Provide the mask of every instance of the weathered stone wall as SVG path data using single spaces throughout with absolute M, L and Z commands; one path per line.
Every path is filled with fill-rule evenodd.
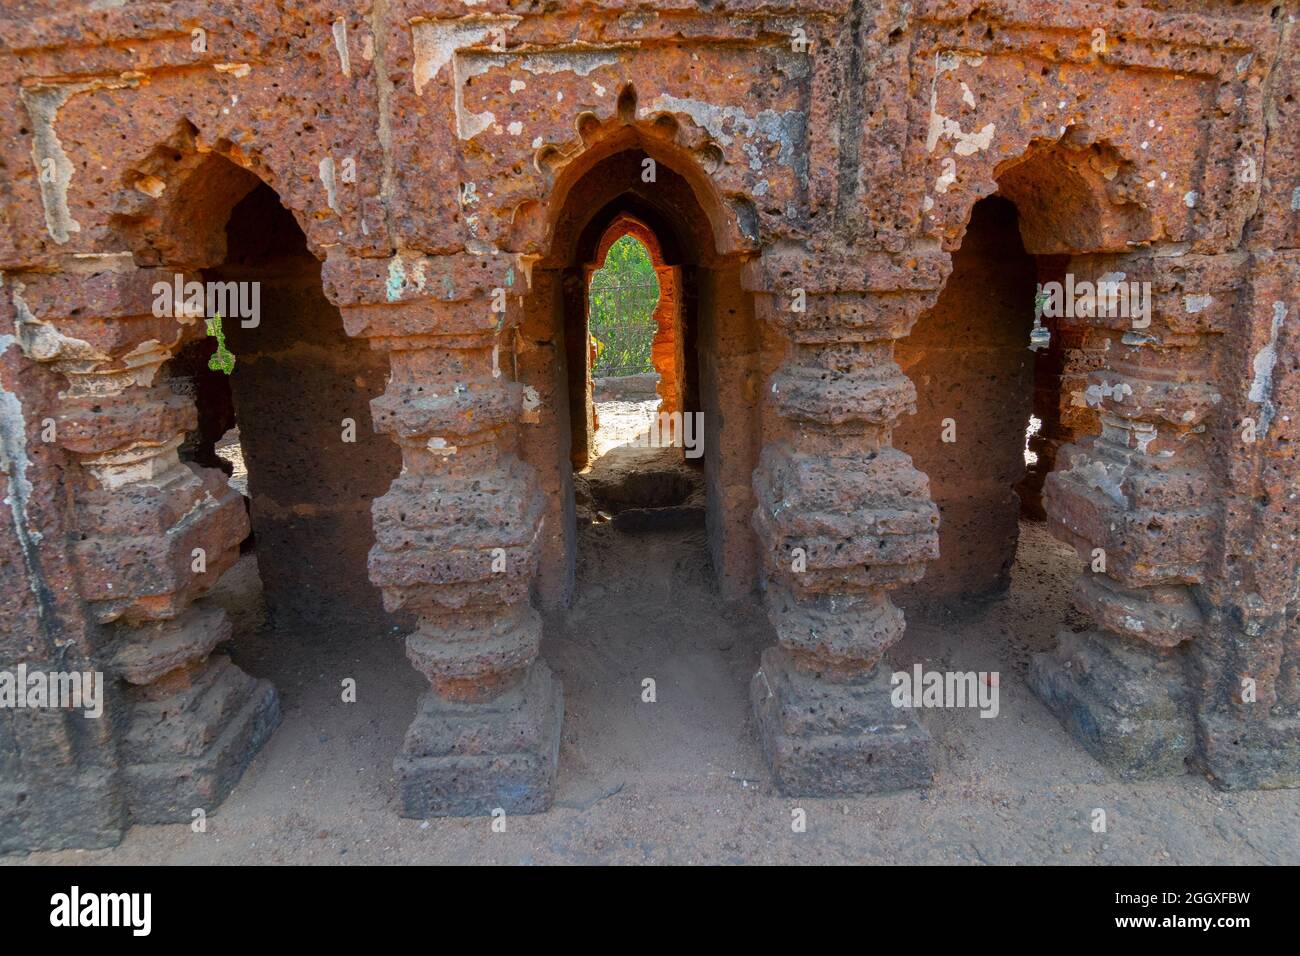
M 1079 602 L 1097 624 L 1035 664 L 1035 689 L 1095 755 L 1128 776 L 1181 771 L 1188 759 L 1224 786 L 1295 786 L 1300 775 L 1296 311 L 1300 261 L 1297 4 L 1184 0 L 1133 4 L 1008 0 L 578 3 L 542 12 L 516 0 L 270 3 L 235 0 L 105 3 L 6 3 L 0 28 L 0 270 L 3 630 L 0 665 L 97 666 L 112 675 L 111 717 L 99 723 L 61 713 L 0 712 L 0 844 L 7 847 L 110 843 L 129 820 L 182 819 L 221 800 L 279 716 L 272 689 L 212 653 L 230 627 L 203 599 L 249 532 L 243 504 L 218 471 L 180 460 L 177 449 L 199 425 L 193 396 L 170 384 L 168 361 L 203 335 L 202 322 L 154 313 L 153 284 L 223 266 L 231 211 L 260 181 L 294 214 L 346 332 L 374 355 L 331 347 L 339 374 L 353 355 L 376 429 L 401 453 L 402 470 L 373 506 L 369 577 L 388 607 L 414 616 L 407 653 L 431 685 L 396 763 L 407 814 L 540 810 L 549 804 L 563 710 L 561 687 L 537 655 L 541 624 L 533 603 L 565 593 L 572 508 L 562 457 L 584 440 L 564 399 L 583 356 L 563 327 L 582 305 L 583 234 L 619 211 L 656 215 L 683 252 L 683 314 L 699 318 L 684 345 L 684 408 L 704 408 L 713 554 L 733 596 L 759 586 L 776 636 L 752 689 L 776 783 L 790 793 L 832 793 L 924 784 L 934 771 L 929 735 L 890 707 L 881 656 L 905 631 L 889 592 L 916 584 L 946 549 L 937 507 L 950 488 L 903 453 L 918 393 L 894 353 L 941 298 L 977 201 L 996 192 L 1016 206 L 1024 251 L 1086 280 L 1114 274 L 1152 283 L 1152 324 L 1088 315 L 1058 322 L 1060 424 L 1042 502 L 1052 528 L 1081 551 Z M 326 489 L 342 509 L 369 493 L 339 477 Z
M 896 351 L 898 363 L 917 388 L 917 413 L 900 421 L 894 441 L 930 479 L 931 493 L 940 513 L 939 555 L 909 598 L 984 597 L 1007 589 L 1018 538 L 1020 502 L 1013 489 L 1024 473 L 1024 448 L 1035 383 L 1033 353 L 1029 348 L 1037 270 L 1021 245 L 1014 205 L 994 197 L 976 205 L 960 249 L 953 254 L 953 270 L 934 308 L 925 314 Z

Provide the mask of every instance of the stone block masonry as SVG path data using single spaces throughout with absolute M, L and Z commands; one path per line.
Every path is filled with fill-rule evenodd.
M 764 606 L 772 642 L 751 685 L 755 719 L 776 788 L 793 795 L 853 794 L 924 785 L 935 775 L 934 741 L 912 712 L 891 707 L 884 654 L 907 653 L 905 611 L 914 602 L 998 594 L 1023 507 L 1080 553 L 1076 602 L 1092 623 L 1033 662 L 1032 687 L 1085 749 L 1126 779 L 1198 770 L 1226 789 L 1300 786 L 1300 346 L 1300 8 L 1294 3 L 824 0 L 559 4 L 222 0 L 188 3 L 26 0 L 0 13 L 0 669 L 103 671 L 109 684 L 104 716 L 0 708 L 0 851 L 112 845 L 132 822 L 186 821 L 220 805 L 280 720 L 275 689 L 229 656 L 230 623 L 209 594 L 244 549 L 257 546 L 269 605 L 282 620 L 315 616 L 401 637 L 427 688 L 395 762 L 400 811 L 413 817 L 546 811 L 552 801 L 564 715 L 563 687 L 539 654 L 543 609 L 563 607 L 574 577 L 573 465 L 593 447 L 584 279 L 622 233 L 648 238 L 662 290 L 654 349 L 665 406 L 704 417 L 708 544 L 722 596 Z M 205 316 L 157 314 L 153 287 L 183 281 L 262 282 L 261 324 L 230 330 L 234 372 L 206 376 Z M 1146 322 L 1093 307 L 1047 318 L 1044 351 L 1028 350 L 1037 283 L 1127 281 L 1150 291 Z M 245 438 L 252 503 L 228 485 L 212 447 L 233 423 Z M 1021 458 L 1029 413 L 1043 421 L 1030 471 Z

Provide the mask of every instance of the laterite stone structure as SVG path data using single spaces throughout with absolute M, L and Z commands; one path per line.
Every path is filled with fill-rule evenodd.
M 655 349 L 666 407 L 702 415 L 709 548 L 722 601 L 762 602 L 773 632 L 751 687 L 756 729 L 778 790 L 803 797 L 923 787 L 935 776 L 935 743 L 913 711 L 892 706 L 886 658 L 905 660 L 908 602 L 1005 591 L 1020 513 L 1039 515 L 1080 553 L 1077 604 L 1094 623 L 1033 662 L 1031 686 L 1085 749 L 1126 779 L 1199 771 L 1226 789 L 1300 786 L 1300 5 L 1293 0 L 799 0 L 573 0 L 303 0 L 5 0 L 0 18 L 0 671 L 103 672 L 108 690 L 101 719 L 63 708 L 0 708 L 0 851 L 112 845 L 132 822 L 185 821 L 220 804 L 281 719 L 275 688 L 226 655 L 232 625 L 210 592 L 254 536 L 273 620 L 311 616 L 404 635 L 408 659 L 429 683 L 395 762 L 402 813 L 415 817 L 546 811 L 552 800 L 565 708 L 562 684 L 539 655 L 543 611 L 565 607 L 575 581 L 574 457 L 592 443 L 584 282 L 622 232 L 649 237 L 665 297 Z M 234 373 L 208 369 L 207 312 L 159 308 L 157 287 L 175 283 L 260 283 L 260 320 L 226 316 Z M 1042 318 L 1049 340 L 1029 349 L 1037 286 L 1065 280 L 1149 289 L 1147 322 L 1092 304 Z M 250 470 L 251 506 L 228 484 L 213 445 L 236 422 Z M 1022 457 L 1027 415 L 1040 421 L 1028 471 Z

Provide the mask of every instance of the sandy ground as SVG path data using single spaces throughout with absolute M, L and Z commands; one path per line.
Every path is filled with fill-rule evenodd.
M 651 424 L 660 404 L 659 398 L 646 401 L 611 401 L 594 403 L 599 424 L 594 439 L 594 455 L 598 458 L 612 449 L 646 432 Z
M 393 634 L 322 629 L 306 633 L 277 633 L 263 624 L 255 559 L 250 553 L 223 581 L 218 597 L 235 618 L 234 658 L 249 672 L 272 679 L 282 696 L 284 722 L 202 834 L 185 825 L 134 827 L 117 849 L 33 854 L 26 861 L 130 863 L 830 863 L 1300 863 L 1300 791 L 1220 793 L 1196 775 L 1130 785 L 1114 779 L 1071 740 L 1023 683 L 1030 653 L 1051 647 L 1056 630 L 1084 626 L 1067 597 L 1076 559 L 1037 524 L 1025 523 L 1009 596 L 959 613 L 934 607 L 909 610 L 909 632 L 889 657 L 894 666 L 1000 672 L 1000 716 L 983 720 L 975 710 L 925 710 L 920 716 L 936 740 L 940 763 L 935 785 L 927 790 L 850 799 L 790 799 L 773 792 L 758 746 L 746 688 L 771 632 L 757 607 L 723 607 L 714 591 L 702 530 L 628 534 L 602 523 L 582 530 L 578 591 L 572 610 L 549 616 L 542 653 L 564 682 L 566 707 L 555 808 L 544 815 L 508 818 L 505 832 L 494 832 L 488 819 L 402 820 L 396 812 L 392 763 L 423 686 Z M 358 702 L 341 702 L 340 681 L 357 680 Z M 1106 811 L 1107 832 L 1094 833 L 1089 822 L 1096 807 Z M 642 703 L 642 681 L 656 681 L 657 703 Z M 806 832 L 791 828 L 794 809 L 806 810 Z
M 228 480 L 231 486 L 235 488 L 241 495 L 248 496 L 248 474 L 240 443 L 239 429 L 236 427 L 231 429 L 215 444 L 214 449 L 218 456 L 232 464 L 233 471 Z

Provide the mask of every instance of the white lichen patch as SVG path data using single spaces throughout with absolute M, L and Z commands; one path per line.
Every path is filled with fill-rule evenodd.
M 341 213 L 337 203 L 337 189 L 335 165 L 333 157 L 327 156 L 320 160 L 318 167 L 319 177 L 325 189 L 327 205 L 336 215 Z
M 27 578 L 32 592 L 40 596 L 40 580 L 35 548 L 40 539 L 40 531 L 31 527 L 27 512 L 33 486 L 27 474 L 30 462 L 27 450 L 26 427 L 21 400 L 0 381 L 0 469 L 6 480 L 4 503 L 9 508 L 18 542 L 28 571 Z M 0 354 L 15 344 L 15 338 L 10 335 L 0 335 Z M 44 606 L 38 601 L 38 608 Z
M 11 298 L 16 312 L 15 325 L 16 341 L 26 357 L 34 361 L 67 363 L 70 371 L 88 371 L 99 363 L 107 361 L 111 358 L 86 341 L 65 335 L 52 325 L 35 317 L 22 296 L 26 286 L 20 280 L 14 280 Z
M 609 50 L 558 50 L 530 55 L 524 58 L 521 68 L 527 72 L 536 75 L 552 74 L 568 72 L 585 77 L 598 68 L 618 63 L 618 49 L 614 48 Z
M 33 129 L 31 155 L 36 169 L 48 235 L 58 244 L 67 243 L 71 233 L 80 232 L 82 226 L 71 216 L 66 195 L 74 171 L 54 128 L 58 111 L 74 93 L 87 87 L 76 85 L 68 86 L 24 88 L 20 90 L 20 96 L 29 115 Z
M 956 181 L 956 168 L 955 163 L 949 159 L 944 161 L 944 170 L 936 180 L 934 186 L 935 192 L 941 194 L 945 194 L 950 186 Z
M 1149 446 L 1158 438 L 1158 429 L 1153 423 L 1137 422 L 1132 425 L 1132 438 L 1141 454 L 1147 454 Z
M 1131 386 L 1125 382 L 1109 383 L 1104 381 L 1100 383 L 1088 385 L 1085 391 L 1085 401 L 1089 407 L 1101 407 L 1105 399 L 1110 399 L 1117 403 L 1122 403 L 1125 397 L 1133 394 Z
M 1126 331 L 1121 338 L 1122 344 L 1129 346 L 1138 347 L 1150 345 L 1160 345 L 1160 338 L 1150 334 L 1131 331 Z
M 937 54 L 931 90 L 929 127 L 927 135 L 927 151 L 932 152 L 941 140 L 947 138 L 953 142 L 953 151 L 959 156 L 967 156 L 990 148 L 996 129 L 995 123 L 987 123 L 977 131 L 966 132 L 959 121 L 951 119 L 938 111 L 938 85 L 940 76 L 965 65 L 976 69 L 984 63 L 984 57 L 966 55 L 950 51 Z M 969 92 L 964 82 L 961 86 Z
M 496 126 L 497 118 L 491 110 L 475 113 L 467 108 L 464 101 L 465 86 L 474 78 L 485 73 L 495 64 L 504 63 L 504 58 L 498 56 L 477 54 L 471 57 L 453 58 L 452 69 L 454 92 L 454 111 L 458 137 L 463 140 L 467 140 L 494 126 L 497 133 L 502 133 L 501 127 Z
M 513 130 L 518 121 L 504 124 L 492 111 L 475 112 L 465 105 L 465 96 L 469 81 L 493 69 L 519 71 L 537 75 L 568 73 L 584 76 L 601 67 L 615 65 L 618 61 L 620 47 L 597 50 L 590 49 L 574 50 L 560 49 L 524 55 L 468 49 L 463 55 L 450 55 L 455 93 L 455 118 L 459 138 L 467 140 L 489 129 L 498 134 Z M 448 58 L 445 39 L 430 61 L 435 71 Z M 526 80 L 511 79 L 509 89 L 512 94 L 527 88 Z M 557 102 L 563 102 L 563 90 L 556 90 Z M 600 96 L 605 89 L 597 83 L 592 83 Z
M 522 422 L 530 424 L 540 422 L 540 414 L 541 398 L 536 388 L 532 386 L 525 386 L 523 393 L 521 412 Z
M 1075 466 L 1072 470 L 1085 484 L 1098 490 L 1124 508 L 1129 507 L 1129 501 L 1123 490 L 1123 484 L 1127 466 L 1119 463 L 1110 463 L 1097 459 L 1090 459 Z
M 458 107 L 456 112 L 457 118 L 457 132 L 460 139 L 468 140 L 496 124 L 496 115 L 490 111 L 479 113 L 471 113 Z
M 1255 355 L 1252 362 L 1253 378 L 1247 394 L 1248 400 L 1262 406 L 1258 431 L 1262 435 L 1266 433 L 1276 413 L 1272 397 L 1273 387 L 1273 375 L 1278 359 L 1278 341 L 1287 311 L 1285 303 L 1276 300 L 1273 304 L 1273 314 L 1271 323 L 1269 340 Z
M 335 45 L 339 55 L 341 72 L 346 77 L 351 77 L 351 72 L 346 21 L 342 16 L 332 23 L 332 32 Z
M 657 112 L 666 111 L 687 115 L 723 146 L 732 146 L 738 136 L 779 145 L 777 163 L 795 170 L 800 179 L 806 181 L 806 151 L 804 146 L 807 115 L 798 110 L 778 111 L 766 109 L 752 116 L 737 106 L 721 106 L 699 100 L 662 94 L 638 110 L 639 117 L 647 117 Z M 762 170 L 761 153 L 753 148 L 745 150 L 751 170 Z
M 520 17 L 495 17 L 495 18 L 448 22 L 417 19 L 411 23 L 414 56 L 413 83 L 417 95 L 421 94 L 425 85 L 437 76 L 444 67 L 453 62 L 458 51 L 479 43 L 495 32 L 509 30 L 519 21 Z

